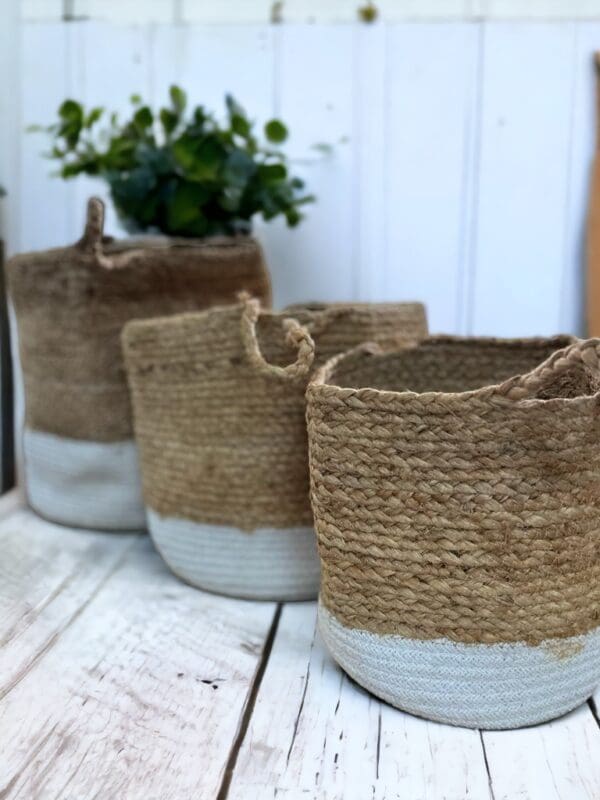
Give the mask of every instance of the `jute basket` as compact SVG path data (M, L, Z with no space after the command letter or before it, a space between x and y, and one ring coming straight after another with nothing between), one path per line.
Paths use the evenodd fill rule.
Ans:
M319 615L321 632L335 659L356 681L391 704L421 716L463 726L499 729L533 724L559 716L590 697L600 678L600 340L576 341L565 337L547 340L500 340L435 338L403 352L382 354L363 348L327 362L306 391L312 499L322 570Z
M26 405L24 452L27 491L31 505L43 516L58 522L76 526L109 529L142 529L145 523L136 448L133 437L129 397L121 355L120 334L123 324L133 318L143 318L235 301L239 289L247 289L268 302L271 294L268 275L258 243L250 239L178 240L157 237L116 242L102 236L104 209L100 200L89 201L87 223L83 238L73 246L16 256L7 265L7 275L18 326Z
M316 362L367 339L399 342L424 336L427 327L422 305L340 306L318 309L296 307L295 314L306 326L284 314L260 313L258 302L247 298L238 306L156 320L130 323L124 330L124 351L133 401L136 436L139 443L150 533L170 568L183 579L204 589L247 598L301 599L317 596L319 571L310 504L304 393L316 350Z

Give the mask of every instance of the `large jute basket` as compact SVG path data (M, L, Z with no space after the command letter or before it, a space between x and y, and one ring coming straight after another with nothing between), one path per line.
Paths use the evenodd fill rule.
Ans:
M316 350L316 362L367 339L379 339L387 344L423 337L427 328L423 306L410 304L294 309L304 325L284 314L260 313L258 301L245 298L239 306L127 325L122 338L133 402L136 435L140 448L144 490L151 536L171 569L183 579L204 589L249 598L301 599L317 596L319 571L310 504L304 393Z
M589 697L600 678L600 340L577 341L562 337L548 340L500 340L435 338L403 352L383 354L364 348L326 363L306 391L312 499L322 570L319 617L323 638L336 660L356 681L391 704L424 717L458 725L496 729L534 724L563 714Z
M115 242L102 236L104 209L100 200L89 201L86 229L82 239L74 246L20 255L7 264L8 283L17 318L25 392L26 412L24 436L25 477L31 507L51 520L76 526L109 529L140 529L146 527L128 393L121 354L120 331L126 321L236 301L238 291L244 288L269 302L270 284L260 248L253 239L179 240L157 237Z

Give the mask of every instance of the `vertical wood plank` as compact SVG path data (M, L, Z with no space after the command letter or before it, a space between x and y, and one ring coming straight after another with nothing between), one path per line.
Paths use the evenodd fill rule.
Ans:
M555 333L560 326L560 300L565 252L570 120L572 109L573 26L556 24L506 24L486 25L485 33L482 135L473 325L473 333L513 336Z
M168 87L176 77L187 92L190 103L204 105L222 118L225 113L224 97L228 93L232 93L253 119L262 124L272 115L273 81L272 29L266 25L237 25L158 27L155 48L154 72L155 90L157 102L167 98Z
M289 231L280 220L265 227L261 234L265 242L273 275L275 305L306 300L347 300L355 297L353 192L357 190L354 166L354 142L340 142L353 137L353 32L350 26L318 25L286 25L277 29L276 58L275 68L277 75L275 106L292 133L286 148L293 160L294 172L306 179L308 190L317 195L317 203L306 207L306 218L298 228ZM332 156L321 157L311 150L312 146L324 142L335 146Z
M51 174L57 169L53 163L43 158L42 153L49 150L49 140L44 134L22 133L22 147L20 201L20 250L33 250L56 246L63 246L70 242L72 229L69 223L69 212L73 205L74 187ZM23 30L22 95L24 125L38 124L46 125L55 121L59 104L70 95L72 75L69 70L69 62L72 46L72 28L64 23L40 23L25 25Z
M74 78L74 95L88 107L104 106L109 114L115 110L122 119L132 111L130 96L139 93L146 102L151 102L151 78L152 74L150 44L151 30L150 26L119 25L98 21L82 21L68 23L74 38L71 62ZM87 199L92 195L100 196L107 204L105 231L111 235L123 235L123 229L110 200L108 186L100 179L78 176L74 181L75 199L71 222L71 238L80 237L84 225ZM100 127L106 123L108 115L99 123Z
M385 301L386 247L386 234L385 191L389 143L386 136L386 103L389 93L390 72L387 68L387 44L386 27L381 24L354 26L354 59L353 88L354 93L355 187L353 196L355 221L355 293L357 298L367 301Z
M388 45L389 65L386 147L386 186L387 242L385 292L388 299L409 298L427 302L431 331L457 332L461 325L460 287L464 265L463 240L466 234L465 184L467 149L476 100L472 76L476 66L477 42L477 26L440 23L421 25L407 23L390 26Z

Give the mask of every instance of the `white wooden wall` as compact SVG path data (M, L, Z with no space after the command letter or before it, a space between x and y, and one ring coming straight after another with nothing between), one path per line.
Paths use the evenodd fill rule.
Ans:
M191 99L221 110L224 92L231 91L259 121L279 113L293 132L288 148L318 199L302 226L293 232L278 224L260 228L272 272L277 304L306 299L423 299L428 305L432 330L503 335L549 334L560 330L582 333L583 241L587 185L594 135L593 51L600 48L600 21L512 21L460 19L456 21L385 22L369 26L356 23L128 24L98 21L28 21L23 27L22 68L22 124L50 122L61 100L70 95L90 103L125 109L134 90L158 104L174 80L187 89ZM47 176L53 166L39 156L46 143L38 135L28 134L22 144L19 226L13 231L12 250L41 248L75 239L80 234L85 196L102 188L88 180L66 184ZM309 147L318 141L335 144L334 156L319 160Z

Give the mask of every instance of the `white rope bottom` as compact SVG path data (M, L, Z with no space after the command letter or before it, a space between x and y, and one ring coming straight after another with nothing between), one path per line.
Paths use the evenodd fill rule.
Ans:
M305 527L284 529L259 529L252 532L246 532L234 527L202 524L182 519L162 516L148 508L149 531L157 548L172 571L185 581L201 589L242 598L268 600L303 600L316 598L319 584L319 566L314 529Z
M578 706L592 695L600 680L600 627L585 635L562 640L554 640L533 648L522 643L486 645L457 644L446 639L424 641L410 639L395 635L381 635L344 626L320 604L319 609L319 626L325 642L335 659L356 682L380 698L401 709L422 717L450 724L488 729L506 729L536 724L558 717Z
M70 439L25 428L23 439L26 484L29 503L34 510L49 520L70 526L110 530L146 530L146 524L140 480L136 444L132 441L105 443Z

